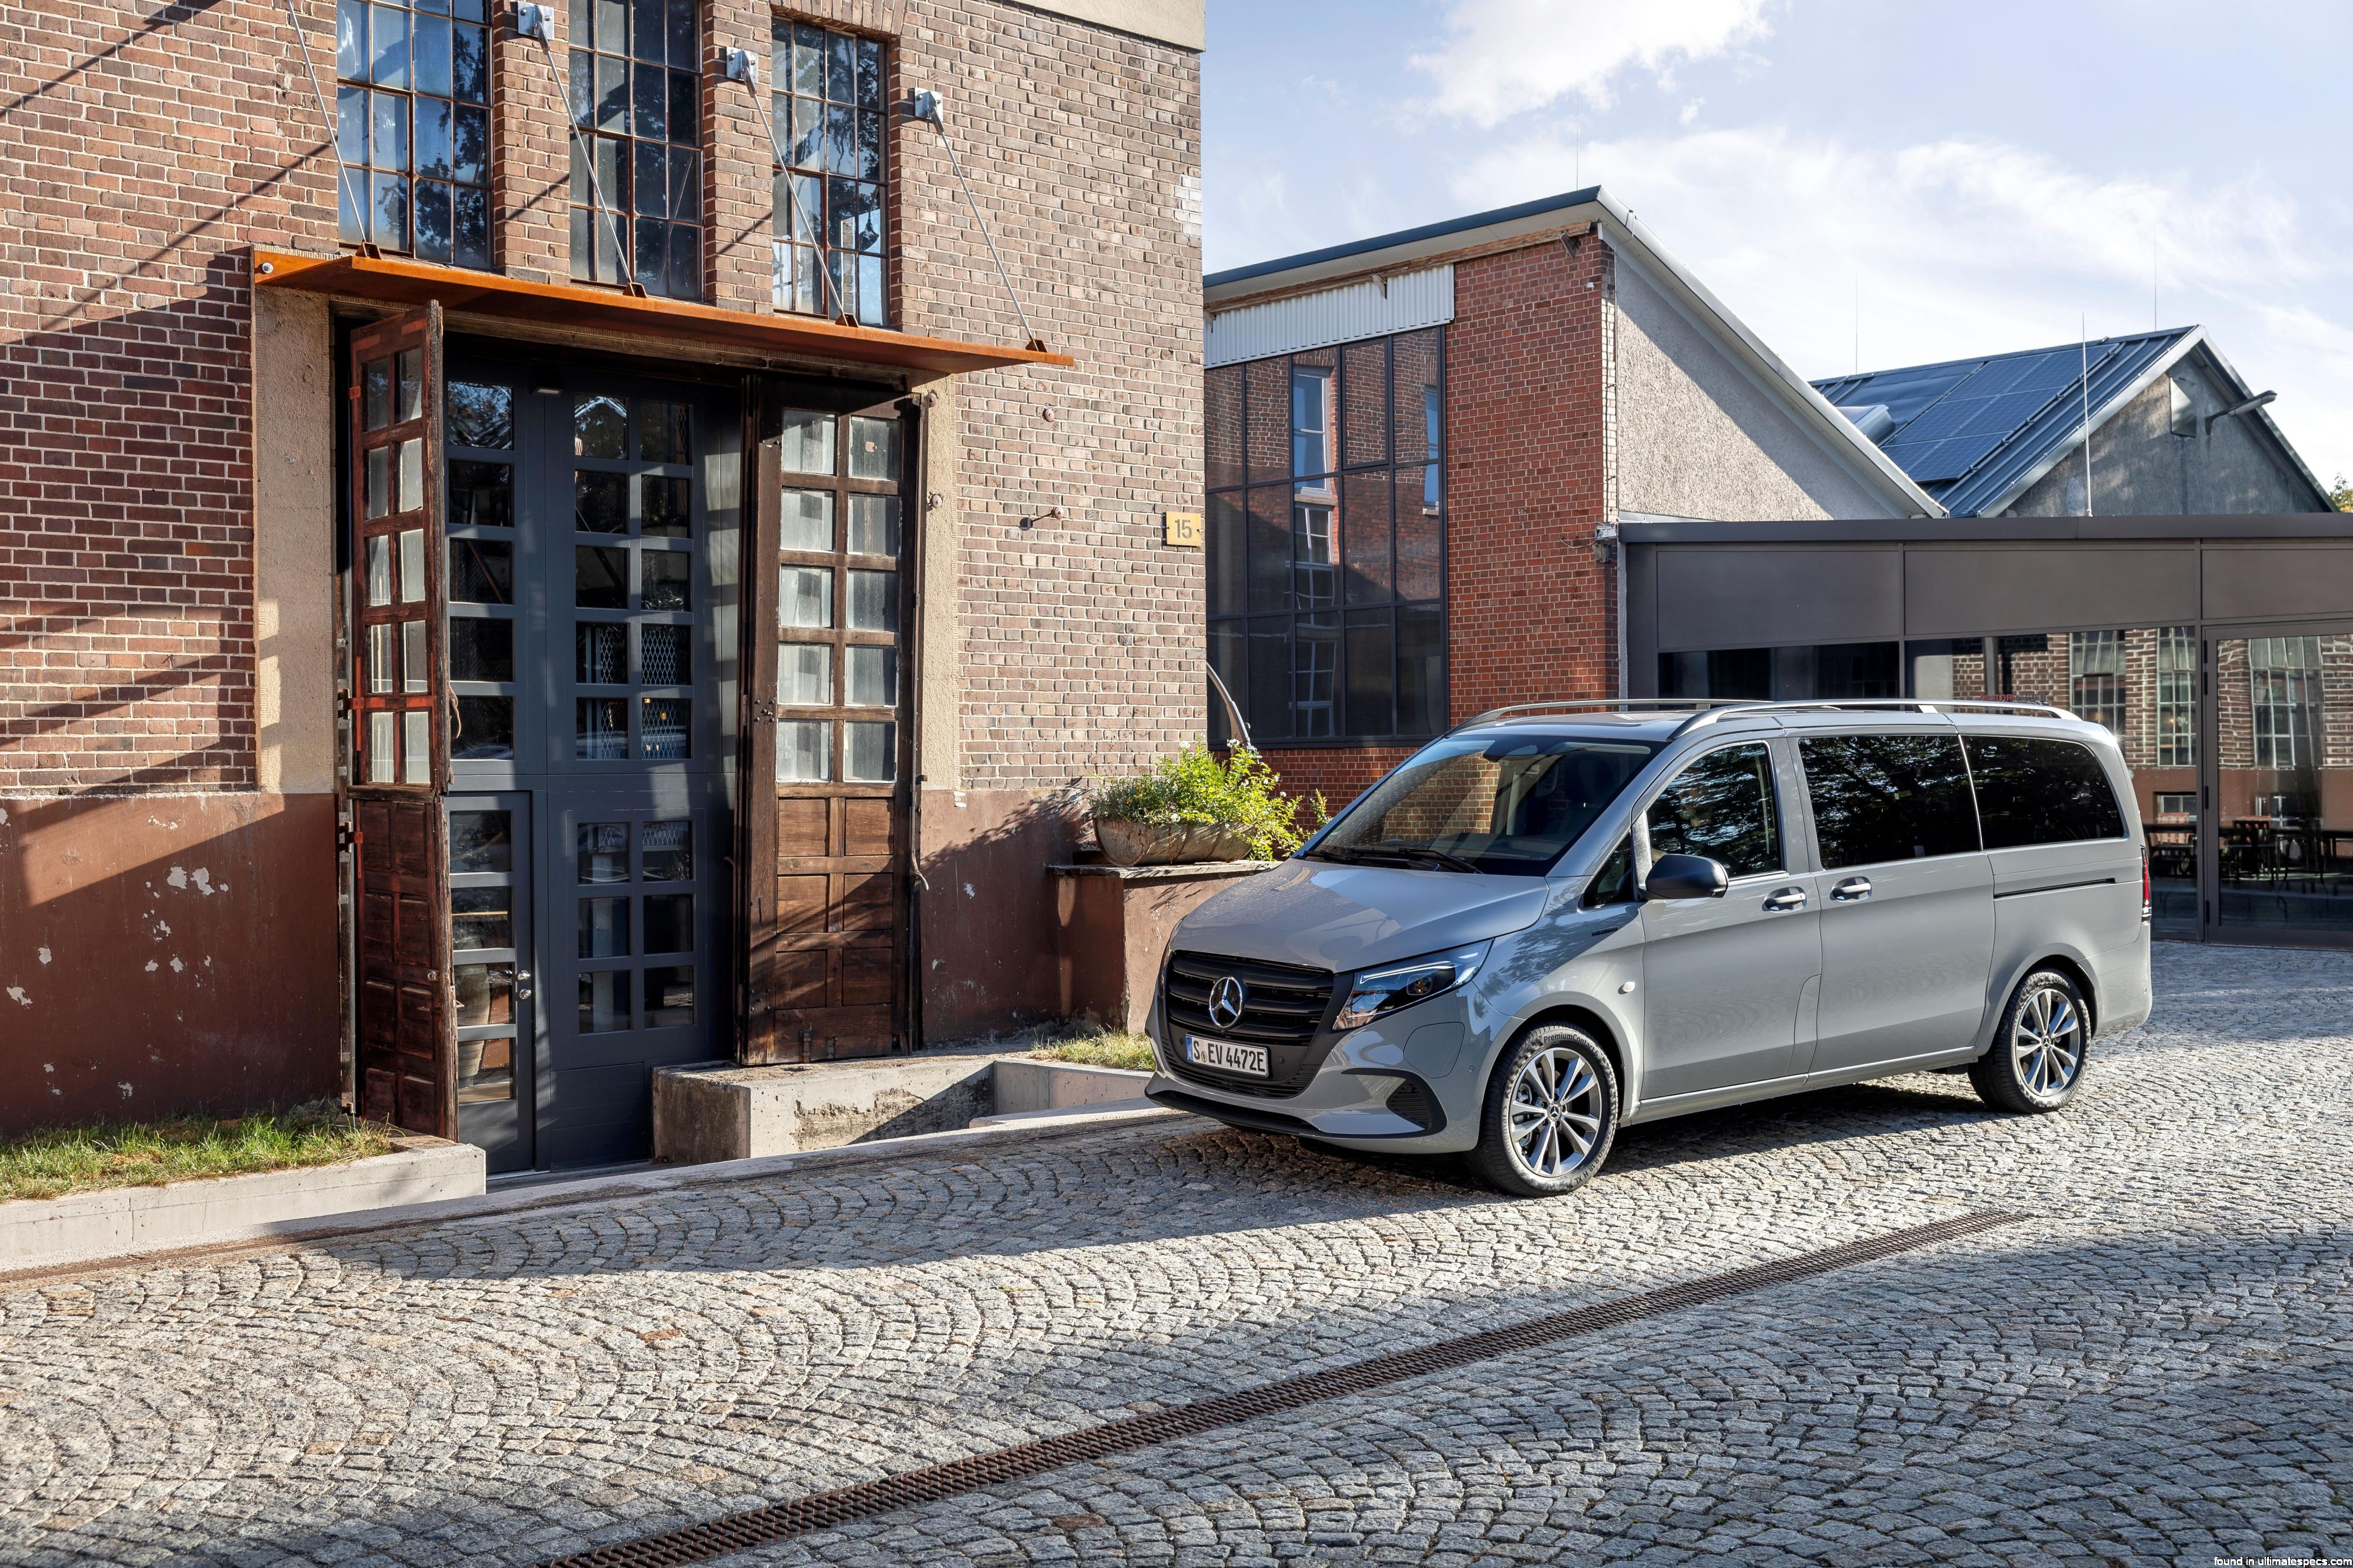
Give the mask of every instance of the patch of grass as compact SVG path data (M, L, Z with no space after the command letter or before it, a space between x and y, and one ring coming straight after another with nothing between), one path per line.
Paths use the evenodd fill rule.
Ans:
M235 1119L176 1118L153 1122L102 1123L43 1130L0 1142L0 1200L54 1197L74 1193L334 1163L391 1152L396 1131L350 1118L331 1101L279 1112L259 1112Z
M1151 1071L1155 1064L1151 1047L1145 1036L1120 1031L1103 1031L1041 1044L1028 1054L1044 1059L1132 1070Z

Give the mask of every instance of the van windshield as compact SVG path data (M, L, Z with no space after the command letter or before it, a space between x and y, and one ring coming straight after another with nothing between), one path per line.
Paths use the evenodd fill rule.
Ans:
M1567 848L1575 843L1658 752L1659 744L1619 739L1510 736L1440 741L1421 751L1349 808L1308 854L1322 859L1511 875L1544 876Z

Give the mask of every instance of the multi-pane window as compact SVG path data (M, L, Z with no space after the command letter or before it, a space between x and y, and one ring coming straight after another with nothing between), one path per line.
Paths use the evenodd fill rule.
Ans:
M1447 725L1443 595L1445 580L1442 333L1434 329L1212 369L1207 378L1208 637L1212 665L1261 745L1293 741L1431 736ZM1222 702L1211 692L1210 735L1219 744L1230 739Z
M774 301L779 310L829 316L848 315L867 325L888 324L882 47L874 40L778 19L772 33L772 107L776 141L786 163L774 170Z
M637 281L649 294L691 300L702 294L701 58L696 0L569 0L571 111L581 134L573 139L570 195L571 272L576 278L608 283Z
M2156 766L2188 767L2195 764L2197 640L2194 628L2183 626L2158 628L2156 707Z
M491 266L488 185L491 161L487 0L337 0L338 155L343 166L339 200L342 239L475 268Z
M446 571L452 759L456 762L505 761L515 754L516 692L515 647L518 620L513 574L517 534L513 494L515 429L514 390L508 385L462 381L450 384L445 404L445 451L447 455Z
M2125 651L2124 634L2113 631L2071 633L2069 648L2072 710L2085 721L2104 726L2113 733L2122 736L2126 721Z
M796 412L784 415L781 463L786 478L781 498L776 781L786 784L891 784L898 778L902 616L901 425L893 418Z
M2314 767L2318 760L2315 745L2320 700L2320 639L2316 637L2253 638L2248 641L2255 766L2270 770L2296 770Z

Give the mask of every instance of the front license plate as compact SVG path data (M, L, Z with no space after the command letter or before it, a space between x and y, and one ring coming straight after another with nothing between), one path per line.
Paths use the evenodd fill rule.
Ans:
M1267 1047L1187 1035L1185 1038L1186 1058L1196 1066L1265 1078L1269 1072L1269 1059Z

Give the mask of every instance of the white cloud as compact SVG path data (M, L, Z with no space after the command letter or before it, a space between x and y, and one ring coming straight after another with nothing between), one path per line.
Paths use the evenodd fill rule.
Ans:
M1766 0L1454 0L1446 20L1449 40L1437 52L1412 57L1411 65L1434 78L1437 91L1423 106L1430 111L1487 126L1574 94L1599 110L1612 101L1614 79L1630 67L1671 79L1674 63L1713 57L1770 31L1762 15Z
M1582 144L1582 167L1801 374L1820 377L1855 364L1857 284L1864 369L2072 341L2085 313L2093 337L2150 327L2153 268L2163 325L2203 322L2242 374L2282 395L2273 412L2317 472L2353 469L2353 333L2306 302L2341 290L2349 273L2293 202L2259 173L2218 189L2168 175L2086 175L2045 154L1993 141L1948 140L1881 150L1768 126ZM1547 133L1494 148L1457 176L1453 193L1467 211L1572 188L1570 140Z

